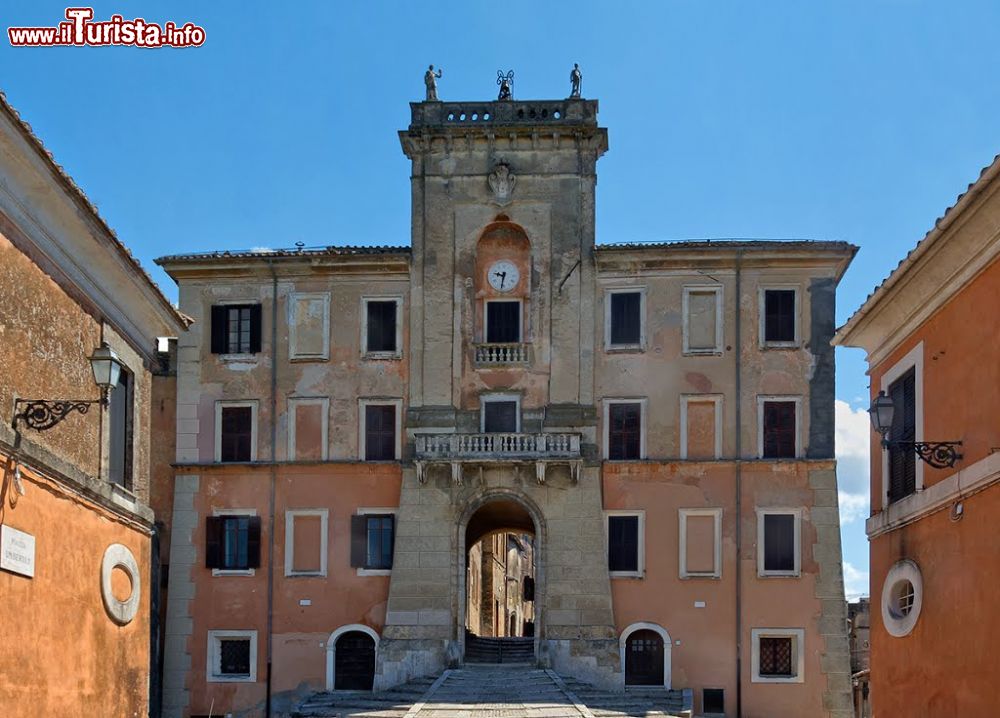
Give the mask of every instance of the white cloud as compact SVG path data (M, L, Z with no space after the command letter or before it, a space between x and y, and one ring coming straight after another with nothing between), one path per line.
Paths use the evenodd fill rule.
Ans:
M861 596L869 596L869 573L856 568L850 563L845 561L843 564L843 569L845 589L845 595L848 600L855 600Z
M870 422L866 409L854 409L845 401L835 400L835 450L838 463L838 481L841 523L846 524L867 517L869 510L870 469L869 459L870 439Z

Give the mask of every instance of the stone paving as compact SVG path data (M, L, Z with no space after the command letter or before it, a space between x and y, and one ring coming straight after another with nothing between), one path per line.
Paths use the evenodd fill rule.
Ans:
M568 683L554 672L523 665L480 665L447 671L431 683L426 679L382 693L318 694L304 703L291 715L295 718L643 718L691 715L670 710L671 696L667 692L611 693L574 681Z

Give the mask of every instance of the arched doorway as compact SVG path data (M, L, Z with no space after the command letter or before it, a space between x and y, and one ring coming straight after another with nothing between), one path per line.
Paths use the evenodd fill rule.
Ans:
M535 629L540 611L536 601L536 585L538 581L539 533L534 511L514 495L503 493L483 498L467 511L460 529L462 559L463 608L460 629L464 634L465 661L491 663L533 662L535 655Z
M643 686L670 687L670 660L671 640L668 633L660 625L649 623L639 623L630 625L622 634L620 640L621 657L626 686Z
M357 624L342 627L331 634L327 644L327 669L326 686L327 690L356 690L369 691L373 689L378 639L378 634L368 626Z

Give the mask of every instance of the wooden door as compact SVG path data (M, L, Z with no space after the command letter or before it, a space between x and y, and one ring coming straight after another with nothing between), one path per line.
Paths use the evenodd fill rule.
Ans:
M653 630L637 630L629 635L626 641L625 670L626 685L644 686L642 685L659 686L664 685L664 646L662 637Z
M336 642L335 665L335 690L372 690L375 670L375 642L369 635L359 631L352 631L343 634Z

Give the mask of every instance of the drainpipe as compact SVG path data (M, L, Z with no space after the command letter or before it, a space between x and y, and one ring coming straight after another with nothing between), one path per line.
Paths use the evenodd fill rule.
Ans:
M735 392L736 396L735 407L735 510L736 524L735 528L736 560L735 578L736 582L735 600L736 626L736 717L742 718L742 541L742 522L741 518L742 504L742 388L742 327L741 274L743 250L739 249L736 254L735 295L736 302L735 321Z
M278 281L272 258L267 260L272 280L271 347L270 426L269 510L268 536L267 592L266 657L266 681L265 718L272 718L272 675L273 587L274 574L276 473L277 407L277 373L278 353L277 349Z

